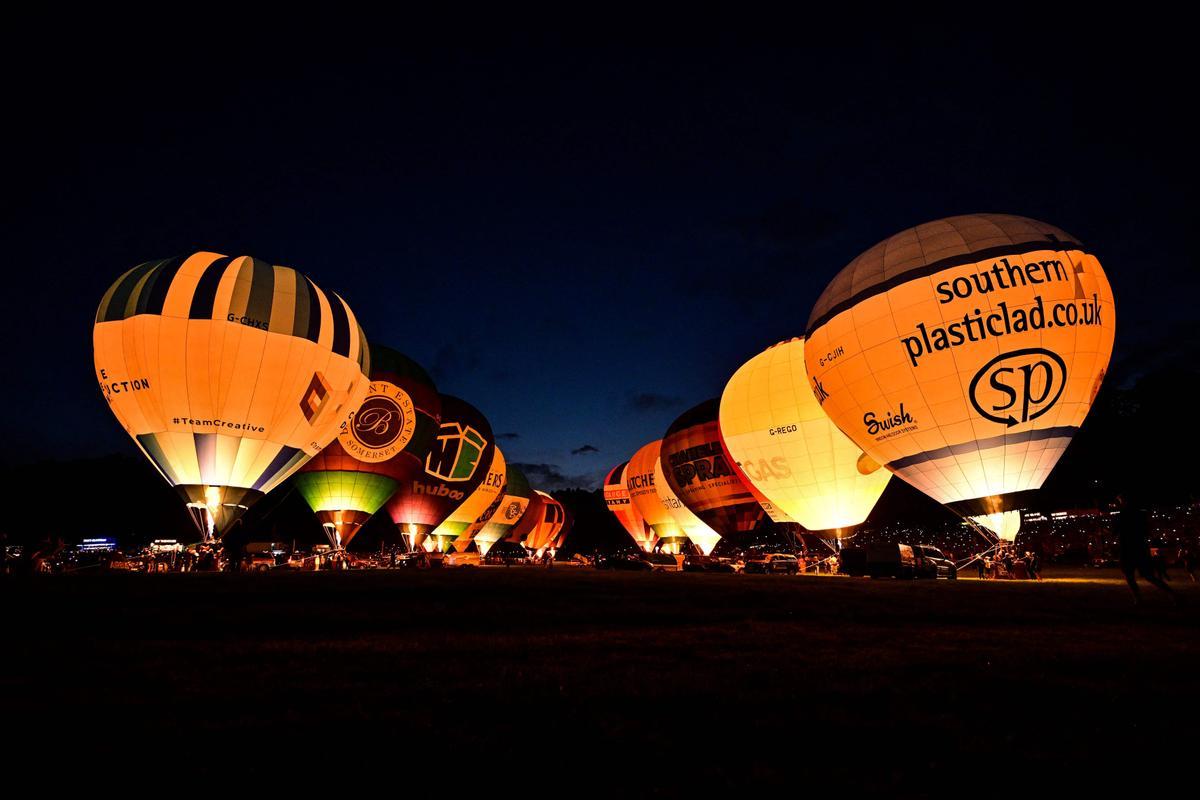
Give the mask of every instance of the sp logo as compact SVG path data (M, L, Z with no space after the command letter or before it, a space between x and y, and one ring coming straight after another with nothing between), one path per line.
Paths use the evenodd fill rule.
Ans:
M1011 427L1040 418L1057 403L1065 386L1067 374L1066 364L1058 354L1042 348L1028 348L1002 354L991 360L978 371L970 383L969 396L974 409L986 419Z

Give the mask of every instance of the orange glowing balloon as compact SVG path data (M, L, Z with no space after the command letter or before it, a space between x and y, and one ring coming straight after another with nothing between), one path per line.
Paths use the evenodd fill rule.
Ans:
M707 526L723 537L749 533L755 529L765 516L763 508L755 499L728 458L722 444L718 416L719 401L713 399L698 405L681 415L669 428L662 441L661 454L664 474L673 493Z
M864 461L862 449L836 427L810 392L805 368L803 339L792 339L772 346L747 362L730 378L721 399L720 420L724 443L749 481L778 508L812 532L821 531L824 538L842 537L869 515L892 475L872 462Z
M632 456L625 470L625 479L631 503L651 529L657 539L656 548L675 552L687 538L656 490L656 466L659 459L661 439L646 444Z
M817 301L809 321L805 358L811 388L829 417L874 460L962 516L984 519L1016 536L1010 517L1045 480L1087 415L1107 369L1114 342L1115 310L1112 290L1097 257L1068 233L1044 223L1016 216L981 214L944 219L910 228L872 247L843 269Z
M641 549L647 552L651 552L657 539L656 535L646 523L643 516L633 504L630 497L630 493L625 480L627 461L611 469L604 479L603 492L607 508L617 519Z
M122 275L105 293L97 313L93 334L96 376L111 410L142 451L181 496L205 539L221 535L259 498L290 476L336 437L344 421L362 402L369 388L369 351L364 335L348 305L338 295L324 292L300 272L245 256L232 258L207 251L185 257L147 262Z

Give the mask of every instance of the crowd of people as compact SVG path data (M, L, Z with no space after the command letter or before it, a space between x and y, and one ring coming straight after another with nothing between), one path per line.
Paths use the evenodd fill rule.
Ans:
M1005 548L975 555L975 561L978 579L989 579L1042 580L1041 569L1041 556L1034 552L1025 551L1022 555L1011 548Z

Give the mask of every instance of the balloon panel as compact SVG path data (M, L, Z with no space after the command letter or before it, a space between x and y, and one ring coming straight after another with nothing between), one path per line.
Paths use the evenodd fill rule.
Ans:
M640 448L630 460L625 472L626 483L630 496L631 502L654 532L658 539L678 539L684 536L668 508L664 505L656 490L655 481L655 466L659 459L661 440L656 440Z
M721 441L718 423L718 401L714 399L700 404L682 415L671 425L662 441L661 452L664 474L674 495L710 528L723 536L752 531L764 517L764 512L727 459Z
M740 464L730 452L727 443L722 434L722 443L728 462L738 474L743 484L770 519L776 523L796 524L792 518L758 489L742 469Z
M874 459L938 501L990 514L1020 503L1013 495L1040 487L1084 419L1099 388L1112 352L1115 326L1113 294L1098 260L1070 235L1044 223L1005 215L970 215L917 226L880 243L847 266L819 299L809 323L806 359L812 389L831 418Z
M314 512L346 510L362 511L371 516L382 506L397 488L397 482L390 477L357 471L302 472L293 479L296 488Z
M753 486L789 517L810 530L821 531L851 527L864 521L885 489L891 473L878 468L864 474L858 463L863 451L834 425L810 391L805 367L803 339L790 339L765 350L738 369L728 382L720 403L720 426L726 447Z
M197 253L189 257L144 263L119 278L106 293L99 307L93 334L96 375L113 414L172 485L201 487L193 494L204 495L207 487L219 486L246 489L248 498L270 491L334 438L343 420L365 397L369 359L366 341L352 312L338 295L327 295L301 273L247 257L232 258L213 253Z

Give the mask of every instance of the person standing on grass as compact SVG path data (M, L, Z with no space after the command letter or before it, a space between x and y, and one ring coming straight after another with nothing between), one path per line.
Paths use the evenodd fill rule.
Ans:
M1149 544L1149 514L1141 503L1124 495L1118 495L1116 502L1119 512L1115 526L1120 548L1120 566L1133 595L1135 605L1140 604L1141 597L1135 574L1139 572L1144 579L1168 594L1178 603L1178 597L1173 591L1156 573L1152 562Z
M1185 571L1193 583L1197 582L1196 572L1197 560L1195 545L1190 544L1180 549L1179 560Z

